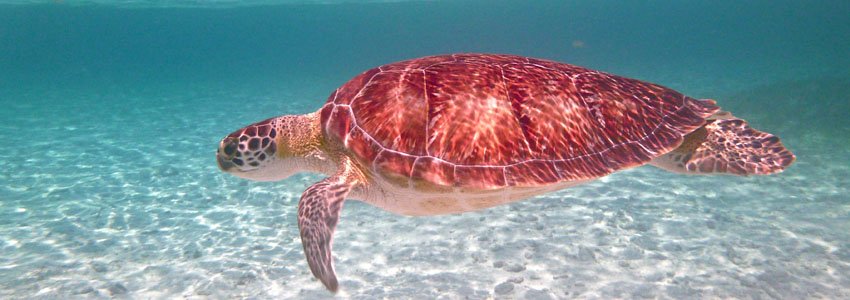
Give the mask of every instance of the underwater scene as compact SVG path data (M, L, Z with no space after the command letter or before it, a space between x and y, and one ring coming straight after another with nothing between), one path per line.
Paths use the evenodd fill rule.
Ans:
M480 0L439 1L277 0L0 0L0 275L1 299L850 299L850 6L845 0L702 1ZM254 181L222 172L223 138L243 127L276 116L315 113L350 79L371 68L413 58L454 53L508 54L560 62L658 84L697 99L710 99L757 130L774 134L797 159L782 172L768 175L685 175L648 165L625 169L577 186L529 194L527 199L473 211L426 216L399 215L362 201L346 200L333 235L332 269L339 284L335 294L310 271L299 228L299 201L306 189L330 175L302 171L284 180ZM330 251L312 236L307 243L326 258ZM419 196L412 194L390 197L401 206ZM457 187L460 198L483 192ZM313 201L343 196L328 190ZM376 110L405 112L409 108L377 106ZM366 178L377 170L356 167ZM493 179L480 174L468 178Z

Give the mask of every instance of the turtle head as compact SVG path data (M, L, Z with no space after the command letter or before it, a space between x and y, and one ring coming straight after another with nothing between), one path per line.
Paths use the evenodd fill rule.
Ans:
M293 152L290 146L293 135L298 133L293 131L298 116L282 116L269 119L247 126L232 133L222 139L216 152L217 163L220 169L225 172L241 178L260 181L266 181L283 180L297 172L301 171L293 158Z

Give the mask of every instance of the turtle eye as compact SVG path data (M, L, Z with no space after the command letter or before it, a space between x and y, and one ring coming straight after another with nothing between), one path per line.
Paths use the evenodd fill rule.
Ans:
M225 154L229 156L234 154L236 149L236 146L234 145L227 145L224 150Z
M237 145L235 139L228 139L224 141L224 146L222 149L225 155L229 157L234 155L236 151Z

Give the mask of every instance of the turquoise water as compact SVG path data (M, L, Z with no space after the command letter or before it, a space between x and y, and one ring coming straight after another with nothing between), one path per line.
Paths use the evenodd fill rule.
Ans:
M0 173L0 298L257 299L332 298L310 273L302 253L295 216L299 193L322 176L305 173L280 182L250 182L219 172L213 157L221 137L247 124L273 116L316 111L334 89L359 72L378 65L419 56L456 52L508 53L556 60L663 84L697 98L711 98L758 129L777 134L798 159L785 173L763 177L681 176L648 166L627 170L578 187L479 212L435 217L397 216L353 200L345 204L333 249L343 298L370 299L559 299L566 298L757 299L850 298L850 101L850 5L845 1L647 1L625 4L618 1L415 1L404 2L310 1L60 1L0 1Z

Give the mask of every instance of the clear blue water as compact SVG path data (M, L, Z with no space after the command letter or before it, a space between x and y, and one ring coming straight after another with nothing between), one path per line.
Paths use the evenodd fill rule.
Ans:
M765 177L681 176L648 166L624 171L582 186L479 212L426 218L398 216L352 200L345 205L333 249L343 297L362 299L617 298L707 299L726 298L766 299L850 298L850 120L850 3L843 1L656 1L625 4L618 1L422 1L404 2L306 1L213 1L60 1L0 1L0 254L0 298L219 298L331 298L310 273L302 254L295 217L299 193L322 176L305 173L277 183L246 182L218 171L213 157L220 138L241 126L273 116L315 111L333 89L366 68L425 55L455 52L507 53L557 60L663 84L698 98L710 98L758 128L778 135L798 159L785 173Z

